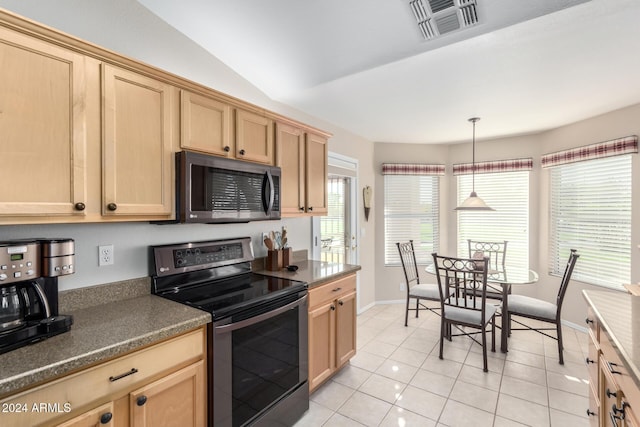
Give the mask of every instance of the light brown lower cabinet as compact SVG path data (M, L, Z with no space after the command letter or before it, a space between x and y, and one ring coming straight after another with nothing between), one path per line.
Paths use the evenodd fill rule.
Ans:
M206 340L204 327L72 374L0 400L1 407L21 409L0 415L2 427L38 425L73 427L98 426L122 426L126 427L151 426L191 426L200 427L206 425Z
M334 374L356 353L356 316L357 312L356 299L356 275L354 274L314 288L309 291L309 386L312 391Z
M589 327L589 348L588 355L585 360L588 367L590 385L589 406L586 412L589 418L589 422L592 427L600 426L613 427L640 427L637 414L640 407L640 391L633 377L625 366L616 350L608 333L602 328L591 307L589 307L586 322Z

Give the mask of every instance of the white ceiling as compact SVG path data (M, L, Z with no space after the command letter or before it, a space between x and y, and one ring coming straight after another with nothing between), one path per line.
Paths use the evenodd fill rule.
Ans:
M296 0L245 1L175 0L137 0L162 19L206 49L272 98L342 127L373 141L425 143L457 142L470 139L469 117L481 116L477 129L478 139L532 133L566 124L640 102L640 85L637 74L640 64L640 0L477 0L480 25L427 42L421 37L407 0L326 0L311 2Z

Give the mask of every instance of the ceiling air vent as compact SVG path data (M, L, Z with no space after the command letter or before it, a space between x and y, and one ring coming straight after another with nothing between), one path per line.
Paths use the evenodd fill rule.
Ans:
M432 39L438 36L467 27L475 25L478 21L476 6L476 0L410 0L409 4L416 20L422 36L426 39Z

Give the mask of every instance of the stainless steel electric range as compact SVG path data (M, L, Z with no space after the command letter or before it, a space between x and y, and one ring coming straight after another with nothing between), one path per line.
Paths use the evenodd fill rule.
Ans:
M263 426L292 426L309 407L307 305L307 283L252 273L251 264L254 258L250 237L232 239L184 243L151 247L152 270L152 293L206 311L212 314L213 323L208 326L208 392L209 424L216 427Z

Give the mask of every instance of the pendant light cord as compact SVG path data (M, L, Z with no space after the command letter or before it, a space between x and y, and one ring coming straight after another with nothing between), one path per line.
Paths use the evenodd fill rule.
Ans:
M467 120L473 123L472 146L472 193L475 193L475 168L476 170L475 163L475 130L476 122L481 119L478 117L474 117Z

